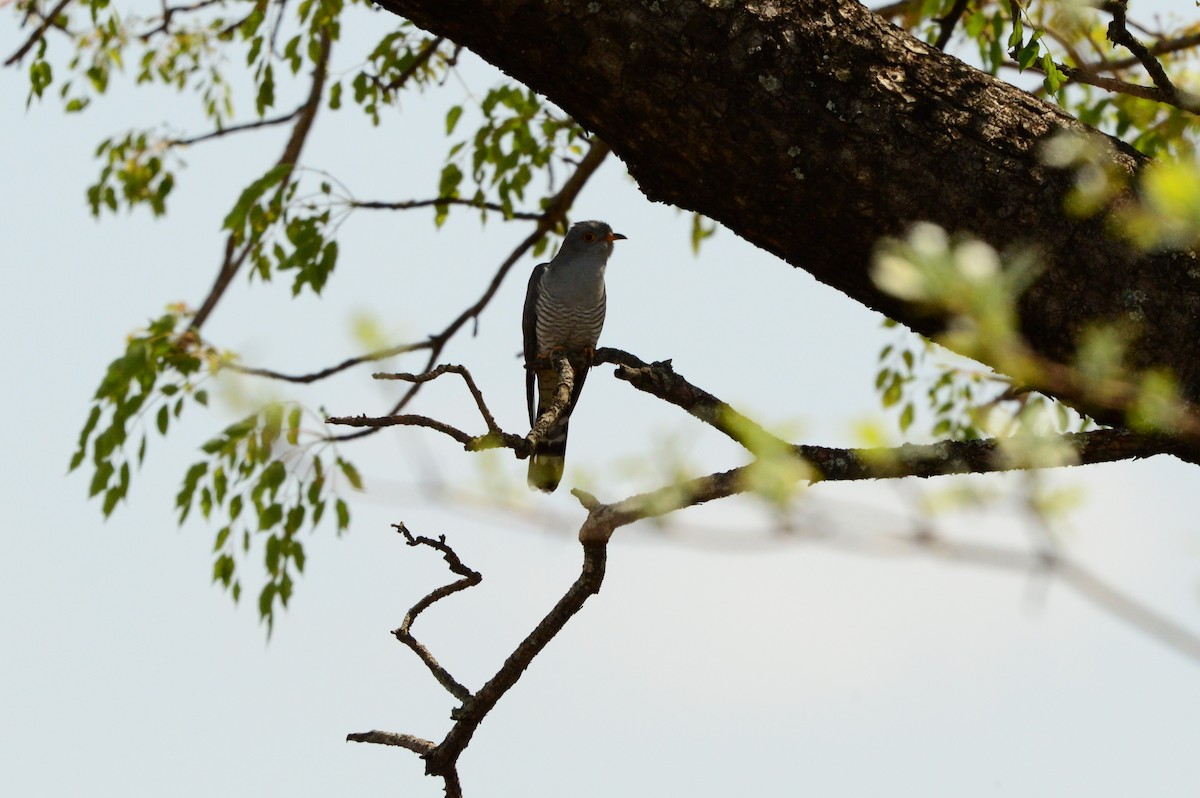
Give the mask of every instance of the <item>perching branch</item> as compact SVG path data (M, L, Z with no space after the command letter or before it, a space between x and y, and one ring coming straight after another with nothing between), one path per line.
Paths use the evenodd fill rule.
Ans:
M603 347L595 352L595 363L617 363L616 377L643 391L675 405L747 448L756 457L766 454L775 460L781 456L795 457L794 482L845 481L985 473L1119 461L1177 452L1178 442L1168 437L1136 434L1122 429L1107 429L1042 437L942 441L931 444L907 444L890 448L840 448L788 443L674 372L669 360L649 365L630 353ZM610 505L596 501L585 527L588 536L600 535L605 540L617 528L642 519L753 490L760 470L773 466L756 461L749 465L672 485ZM438 420L416 415L332 417L326 423L372 429L394 426L421 426L447 434L470 451L501 447L511 449L518 459L528 457L534 443L550 428L569 400L573 376L567 357L553 359L559 375L554 401L525 437L506 432L490 420L488 433L476 437ZM447 372L464 373L462 366L445 366L423 375L395 375L419 385ZM492 417L472 380L467 382L485 420Z
M574 370L565 352L559 352L551 358L558 376L557 382L552 401L538 418L526 438L529 447L531 451L555 425L569 403L573 392L575 375Z

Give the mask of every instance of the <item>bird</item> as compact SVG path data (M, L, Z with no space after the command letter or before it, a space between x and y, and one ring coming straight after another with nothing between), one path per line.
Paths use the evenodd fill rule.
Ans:
M579 222L570 227L558 252L550 261L536 266L530 275L522 319L527 401L531 428L552 402L558 382L557 370L546 367L548 356L559 351L565 352L574 370L573 390L568 403L553 426L535 445L529 459L528 480L529 487L549 493L555 490L563 476L569 419L577 402L605 320L606 300L604 277L607 262L613 251L615 241L627 239L604 222L592 220Z

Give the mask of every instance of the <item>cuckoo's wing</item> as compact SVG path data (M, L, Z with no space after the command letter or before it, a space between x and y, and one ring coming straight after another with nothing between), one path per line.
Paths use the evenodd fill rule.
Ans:
M542 276L548 264L542 263L535 267L530 276L523 312L522 321L524 359L526 368L526 385L527 403L531 427L537 421L536 374L528 367L538 357L536 335L536 305Z

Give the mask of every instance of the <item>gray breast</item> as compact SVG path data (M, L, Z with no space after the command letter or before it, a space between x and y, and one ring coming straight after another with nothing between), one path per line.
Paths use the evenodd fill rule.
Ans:
M536 337L539 351L544 352L555 347L570 349L594 348L598 342L605 318L606 299L602 277L597 286L589 291L562 291L562 286L544 278L536 304Z

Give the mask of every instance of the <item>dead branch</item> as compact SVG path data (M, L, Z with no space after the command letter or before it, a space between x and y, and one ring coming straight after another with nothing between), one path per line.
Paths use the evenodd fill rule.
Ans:
M462 796L457 767L458 761L480 724L500 700L516 683L534 659L582 607L589 597L598 593L604 579L606 560L606 544L600 541L583 544L583 563L580 575L547 615L517 647L491 679L473 696L439 668L430 668L440 683L463 702L451 715L454 723L439 745L412 735L378 731L348 734L346 740L404 747L419 754L426 761L426 774L443 779L447 796ZM453 571L462 574L464 578L429 595L411 609L400 629L406 629L417 614L440 598L477 583L481 577L463 565L445 543L444 539L414 538L403 525L397 525L410 545L429 545L441 551ZM409 644L428 665L431 660Z
M448 596L478 584L482 581L482 574L464 565L454 550L446 544L444 534L437 539L413 536L404 523L392 525L405 539L409 546L425 545L441 552L451 572L463 578L436 589L417 602L406 614L400 626L392 634L419 657L437 681L454 697L463 703L471 699L471 692L455 679L411 633L411 626L419 614L436 602Z

